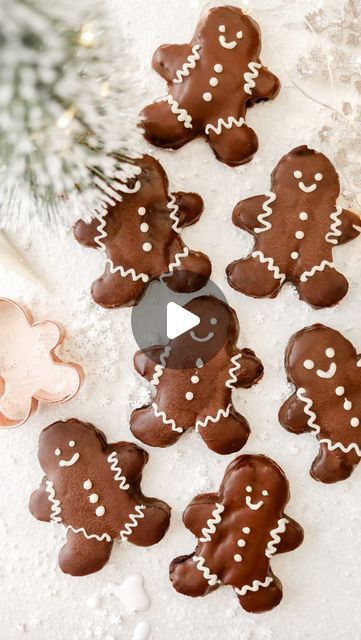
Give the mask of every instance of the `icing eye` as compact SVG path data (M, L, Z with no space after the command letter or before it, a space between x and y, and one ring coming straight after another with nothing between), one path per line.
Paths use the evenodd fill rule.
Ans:
M312 370L314 368L315 364L312 360L305 360L303 364L304 368L308 370Z
M75 445L75 441L72 440L68 442L69 446L70 447L74 447Z
M242 31L238 31L236 35L237 39L242 39L243 37L243 33Z
M294 172L294 177L297 179L301 179L303 176L302 172L298 170Z
M246 492L251 493L253 489L251 486L247 486L246 488Z
M210 320L210 324L214 326L217 325L218 322L216 318L211 318Z
M55 453L56 456L60 456L61 454L61 450L58 448L56 448Z
M226 28L225 25L220 25L219 28L219 32L224 33L226 32Z
M325 352L325 353L328 358L333 358L335 355L335 350L332 348L327 348Z
M269 492L267 490L263 490L262 493L263 496L269 496Z
M320 182L321 180L322 182L323 177L324 176L320 173L316 173L314 177L316 181Z

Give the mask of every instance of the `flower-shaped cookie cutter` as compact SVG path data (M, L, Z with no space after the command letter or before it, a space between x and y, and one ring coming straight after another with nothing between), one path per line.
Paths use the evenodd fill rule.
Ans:
M0 298L0 428L11 428L24 424L37 409L40 402L59 404L68 401L76 395L84 382L84 372L80 365L71 362L65 363L56 355L56 350L63 341L66 334L64 328L56 322L46 320L34 323L31 313L26 309L10 299Z

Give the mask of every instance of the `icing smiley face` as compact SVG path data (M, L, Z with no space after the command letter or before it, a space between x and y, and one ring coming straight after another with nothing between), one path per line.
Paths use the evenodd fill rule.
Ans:
M226 36L226 30L227 32L226 26L222 24L223 25L220 25L218 29L221 35L219 35L219 42L223 48L231 50L237 47L238 41L242 39L243 37L243 31L241 30L237 31L236 36L237 40L235 40L227 41Z
M336 373L337 369L337 365L335 361L332 361L329 366L326 370L316 367L316 375L321 378L325 379L329 379L333 377ZM306 359L303 363L304 368L309 371L312 371L316 366L314 361L310 359ZM326 347L324 354L328 359L332 359L336 356L335 350L331 347Z
M304 185L306 184L302 181L303 175L302 171L298 170L296 170L293 175L296 180L299 180L298 185L301 190L305 193L311 193L317 189L317 182L319 182L323 180L323 174L317 172L314 176L315 182L309 185Z
M261 499L256 502L252 502L252 495L254 488L253 486L249 485L246 488L246 493L247 493L245 501L248 508L254 511L256 511L260 509L264 504L264 499ZM265 489L261 491L264 498L269 496L269 492Z
M291 191L295 184L294 197L299 199L304 193L307 198L304 202L309 204L311 196L313 201L318 202L320 197L320 193L326 194L336 199L340 193L340 189L339 178L335 169L331 162L325 155L306 146L301 146L293 150L281 159L273 173L274 183L288 185Z
M59 466L62 467L70 467L74 465L79 460L80 456L80 455L77 451L73 453L70 458L66 459L62 458L63 459L59 459ZM59 457L63 454L64 455L65 454L58 446L55 450L55 456ZM71 449L75 447L76 443L74 440L70 440L68 443L69 448Z

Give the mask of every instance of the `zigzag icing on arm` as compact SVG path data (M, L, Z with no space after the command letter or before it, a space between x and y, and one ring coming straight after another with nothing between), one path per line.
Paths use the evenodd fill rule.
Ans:
M212 124L207 124L205 128L205 134L208 135L212 130L217 135L221 134L223 128L230 130L234 126L241 128L245 123L245 119L242 117L237 120L233 116L229 116L226 122L223 118L219 118L217 125L215 126Z
M186 110L180 107L178 102L169 94L157 100L157 102L167 102L171 107L172 113L176 115L179 122L183 123L185 128L193 129L192 122L192 117L188 114Z
M216 508L212 511L212 516L207 522L207 526L202 529L202 537L198 539L201 542L208 542L211 540L211 536L216 532L216 526L220 523L222 519L221 515L224 511L225 507L221 504L216 503Z
M253 258L258 257L259 261L263 264L268 264L268 270L273 273L274 278L278 280L283 284L286 279L286 275L281 272L278 266L274 265L274 258L266 258L262 251L253 251L252 256Z
M242 354L240 353L231 358L231 362L234 366L230 368L228 373L230 377L229 378L225 383L225 386L233 390L234 386L234 385L237 381L237 379L236 372L240 370L241 369L241 365L240 361L242 358Z
M169 218L174 221L172 228L176 233L180 233L181 229L179 227L179 217L178 213L179 211L179 207L176 203L176 199L174 195L170 195L171 199L169 203L168 202L167 207L171 212Z
M331 214L330 217L333 222L330 227L330 231L326 234L325 238L327 242L337 246L338 243L338 237L342 235L342 234L339 228L342 224L340 218L343 210L341 206L337 206L336 211Z
M300 281L304 283L305 282L310 278L314 276L317 272L322 272L327 267L331 268L335 268L335 264L329 261L325 260L323 261L322 261L320 265L315 265L310 271L306 271L301 275L300 280Z
M253 61L248 64L249 72L244 73L244 81L245 79L244 90L246 94L252 95L253 90L256 86L255 79L259 76L259 71L262 67L262 64Z
M358 456L361 457L361 449L356 443L352 443L347 446L344 445L340 442L332 443L331 439L319 439L319 443L322 444L327 444L328 450L333 451L337 449L342 451L343 453L347 454L351 452L351 451L355 451Z
M263 213L258 215L257 219L261 226L254 229L255 233L259 234L268 230L272 229L272 224L265 219L272 215L273 211L269 205L275 201L277 197L275 193L271 192L267 192L265 195L269 198L263 203Z
M196 568L203 574L204 578L208 583L210 586L214 586L218 583L220 583L220 581L217 576L216 574L211 574L209 568L205 566L205 561L204 557L195 555L191 558L196 564Z
M106 540L107 542L111 542L112 540L110 535L106 533L103 533L99 535L95 534L88 534L86 531L83 527L76 529L70 525L68 525L66 529L67 531L70 530L74 533L76 534L81 533L87 540L95 539L100 542Z
M61 504L60 500L56 499L54 485L52 481L46 480L45 483L45 489L48 495L48 499L51 504L51 513L50 518L52 522L58 523L62 522L62 518L60 517L61 511Z
M312 411L313 401L305 395L307 389L300 387L297 391L296 395L298 399L302 401L305 405L304 410L305 415L309 418L307 425L311 428L319 435L320 430L320 426L315 422L317 418L316 413Z
M135 514L129 514L129 521L125 524L123 529L120 531L119 535L122 542L125 542L132 533L134 528L138 527L139 520L144 518L145 516L144 512L147 506L144 505L137 505L135 508Z
M273 581L273 579L269 576L263 581L265 582L262 582L258 580L254 580L251 585L245 585L240 589L236 588L234 589L237 594L237 595L242 596L240 597L245 596L247 592L251 591L252 592L257 592L261 587L263 588L267 588Z
M126 481L126 477L122 474L122 470L119 464L119 460L115 451L108 456L107 460L110 464L111 469L114 474L114 480L119 483L119 488L122 490L127 491L130 486Z
M207 416L203 421L201 420L197 420L195 425L195 429L198 433L200 427L201 428L205 428L211 422L215 424L216 423L223 417L227 418L229 416L230 410L232 406L230 403L226 409L219 409L216 415L217 416Z
M163 375L164 369L166 366L166 359L169 355L171 351L171 346L167 345L162 353L161 352L160 359L160 364L155 365L153 377L151 381L152 385L156 386L159 384L159 380L162 375Z
M271 538L267 544L265 552L266 557L270 559L276 552L278 544L281 542L281 537L278 535L285 532L286 526L289 522L286 518L282 518L278 520L278 526L270 531Z
M184 247L183 251L178 253L174 256L174 261L168 265L168 269L170 274L172 274L175 268L179 268L181 265L181 259L189 256L189 251L188 247ZM165 276L162 277L166 277L167 273Z
M163 424L171 427L171 430L179 433L183 433L183 429L180 427L178 427L173 419L168 419L165 412L159 410L157 403L154 402L152 405L154 416L158 418L159 416L162 420Z
M196 67L196 63L200 60L200 56L198 52L201 48L201 45L194 45L192 49L192 53L187 58L187 62L184 63L181 69L176 71L175 77L173 80L173 84L183 83L184 77L188 77L190 75L190 71Z

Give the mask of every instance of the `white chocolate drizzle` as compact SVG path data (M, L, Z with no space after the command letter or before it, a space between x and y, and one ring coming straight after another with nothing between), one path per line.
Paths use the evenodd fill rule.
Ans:
M177 116L178 121L184 124L184 127L191 129L193 128L192 122L192 118L184 108L180 108L179 103L169 94L157 100L157 102L166 102L170 105L172 113Z
M310 278L314 276L317 272L322 272L327 267L333 269L335 265L331 262L326 260L323 260L320 265L314 265L310 271L305 271L300 277L300 281L304 283Z
M240 596L245 596L247 592L252 591L250 592L254 592L258 591L262 586L262 588L266 588L272 583L273 579L269 576L267 576L265 580L262 582L258 580L254 580L251 585L244 585L241 589L235 588L235 592Z
M122 542L125 542L132 533L134 528L138 527L139 520L145 517L144 510L145 512L146 506L144 505L137 505L135 508L135 513L129 515L129 521L125 524L123 529L120 531L119 535Z
M187 62L184 63L181 69L176 71L175 77L173 80L173 84L178 84L182 83L185 77L189 77L191 70L195 69L196 63L200 60L200 56L199 51L201 49L201 45L194 45L192 49L192 53L187 58Z
M195 554L192 558L192 559L196 564L197 569L203 574L204 578L208 583L210 586L214 586L218 583L220 583L220 582L216 574L212 574L207 566L205 566L205 558L201 556L196 556Z
M164 425L170 426L172 431L180 433L183 433L183 429L181 427L177 427L176 423L175 423L174 419L168 419L166 414L164 411L160 411L158 406L156 402L153 402L152 405L154 416L158 418L159 417L161 418Z
M215 533L217 525L221 523L222 518L221 515L224 511L225 507L221 504L216 503L216 508L212 511L212 516L207 522L207 526L202 529L202 537L198 539L201 542L207 542L211 541L211 536Z
M270 531L270 539L267 545L265 552L266 557L270 559L277 551L277 547L281 540L280 534L284 533L286 529L286 525L290 522L286 518L282 518L278 520L278 526Z
M274 264L274 259L265 257L264 253L258 250L257 251L253 251L252 256L253 258L258 257L260 262L268 265L268 270L273 273L274 278L278 280L283 284L286 279L286 275L281 272L278 266Z
M234 366L230 368L228 373L230 377L229 378L225 383L225 386L229 388L229 389L233 389L234 385L237 381L237 379L236 372L240 370L241 366L240 360L242 359L242 353L238 353L240 354L237 354L231 358L231 362Z
M219 118L216 127L212 124L207 124L205 128L205 134L208 135L212 130L216 135L220 135L222 131L222 128L229 130L234 126L241 128L245 123L245 119L242 117L237 120L233 116L229 116L226 122L223 118Z
M338 243L338 237L342 235L341 230L338 228L342 225L340 218L342 211L342 207L337 206L336 211L331 213L330 217L333 222L330 227L330 231L326 234L325 238L327 242L337 246Z
M221 417L225 417L226 418L229 416L232 405L230 403L226 409L220 408L215 416L207 416L203 421L201 420L197 420L195 425L195 429L198 433L199 429L199 428L203 428L207 427L210 422L214 423L214 424L220 421Z
M81 533L85 538L89 540L91 539L95 539L100 542L106 540L107 542L111 542L111 536L105 532L99 535L95 534L88 534L84 528L83 527L76 529L70 525L69 524L66 528L67 532L69 530L76 534Z
M114 480L119 483L119 488L122 490L127 491L130 486L127 482L125 477L122 472L116 452L114 451L108 456L107 460L109 463L111 469L114 474Z
M244 90L246 94L252 95L253 90L256 86L255 79L259 76L259 71L262 67L262 64L258 63L252 60L248 65L249 71L244 74L244 81L245 79Z
M60 500L56 499L55 495L56 496L53 482L49 480L45 480L45 489L48 495L48 499L51 503L51 513L50 518L52 522L60 523L63 519L60 517L61 511L61 504Z
M274 192L268 192L264 195L266 195L268 199L263 203L263 213L258 215L257 219L261 226L254 229L255 233L259 234L266 231L271 229L272 227L271 223L265 219L272 215L273 211L269 205L275 201L277 196Z

